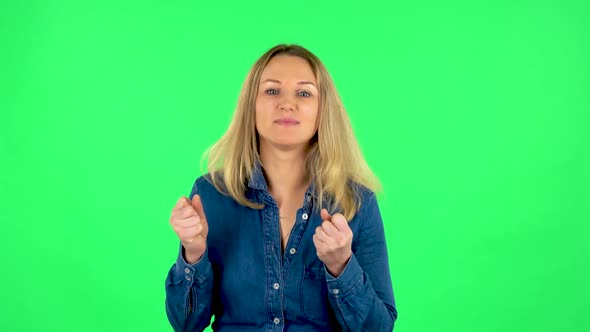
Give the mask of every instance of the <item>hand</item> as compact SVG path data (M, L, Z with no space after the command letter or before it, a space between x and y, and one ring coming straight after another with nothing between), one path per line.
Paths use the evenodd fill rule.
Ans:
M338 277L342 273L352 254L351 250L353 234L349 226L347 221L342 214L337 214L330 216L326 209L321 209L322 224L316 228L316 231L313 237L313 241L316 248L318 258L322 261L330 273L333 277Z
M170 220L170 224L180 240L185 250L185 258L189 264L193 264L199 260L205 252L206 246L206 242L208 231L208 225L201 201L200 196L195 194L191 202L186 196L181 197L173 208Z

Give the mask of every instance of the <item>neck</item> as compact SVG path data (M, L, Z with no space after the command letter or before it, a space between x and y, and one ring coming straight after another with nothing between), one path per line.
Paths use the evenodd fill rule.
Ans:
M287 150L274 148L266 146L261 143L260 150L261 161L264 166L264 170L269 190L280 208L284 201L295 198L300 199L297 196L306 190L309 184L305 175L305 160L307 152L307 148L291 149Z

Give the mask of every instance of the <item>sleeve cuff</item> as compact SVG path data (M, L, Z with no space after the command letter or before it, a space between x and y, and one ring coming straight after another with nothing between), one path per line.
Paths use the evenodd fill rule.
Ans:
M337 298L348 294L354 291L358 286L359 281L361 280L363 275L363 271L353 252L347 264L341 274L336 278L330 274L324 264L324 267L327 283L329 293Z
M207 247L203 255L200 260L193 264L189 264L183 257L183 247L181 242L180 244L178 257L175 266L175 272L177 277L181 278L190 283L194 280L198 282L202 282L206 279L206 275L210 272L211 266L208 257L208 249Z

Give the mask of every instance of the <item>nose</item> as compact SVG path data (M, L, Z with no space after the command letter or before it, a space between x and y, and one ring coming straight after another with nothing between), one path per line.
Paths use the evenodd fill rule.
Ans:
M280 109L282 110L293 111L294 109L293 105L289 104L287 104L283 103L282 105L281 103Z
M283 110L290 111L294 111L295 107L295 102L288 97L286 97L282 99L279 105L280 110L283 111Z

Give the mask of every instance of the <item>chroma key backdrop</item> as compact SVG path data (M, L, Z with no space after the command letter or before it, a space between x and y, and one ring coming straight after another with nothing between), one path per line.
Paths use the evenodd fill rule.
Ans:
M194 180L201 174L200 155L227 130L245 76L257 57L278 43L298 43L317 53L333 77L367 161L382 182L383 190L378 197L386 231L392 280L399 314L395 332L571 332L590 331L589 311L590 199L590 6L588 0L400 1L124 1L22 1L1 1L0 14L0 332L172 331L164 310L164 280L177 255L178 239L169 224L171 209L180 196L189 194Z

